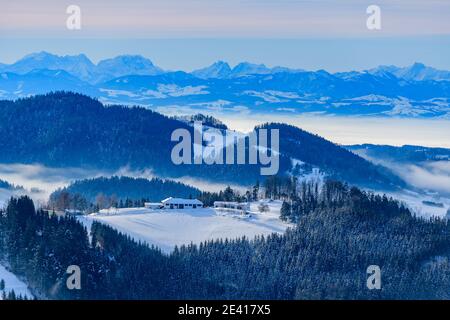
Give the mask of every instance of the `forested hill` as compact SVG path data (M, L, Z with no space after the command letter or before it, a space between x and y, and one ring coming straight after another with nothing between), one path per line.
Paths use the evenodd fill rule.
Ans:
M167 118L160 114L141 108L130 108L118 106L105 107L99 102L86 96L74 93L59 92L25 99L20 99L14 102L0 101L0 162L6 162L41 163L58 167L65 166L107 168L117 168L128 163L145 166L154 165L172 149L169 144L171 132L178 128L188 128L188 126L178 121Z
M310 165L319 168L327 174L329 178L376 189L382 187L388 189L404 186L404 182L387 169L383 167L375 165L359 156L319 136L307 132L297 127L285 124L277 123L271 123L262 125L256 128L275 129L279 129L280 133L280 148L281 152L286 156L292 159L297 159Z
M197 188L173 181L154 178L150 180L142 178L120 177L115 176L113 177L101 177L92 179L78 180L66 187L58 190L51 194L50 199L51 204L65 209L68 208L80 210L84 210L90 203L94 203L102 201L111 202L104 207L121 205L119 204L130 206L127 202L143 201L158 202L170 196L175 196L184 198L197 197L201 191Z
M176 142L171 142L171 135L174 130L184 128L192 132L193 128L183 121L178 121L141 107L105 106L95 99L79 94L64 92L58 92L14 101L0 101L0 163L38 163L53 167L80 167L84 168L116 170L126 165L133 169L151 168L157 175L167 178L190 176L216 182L250 185L265 178L260 174L260 165L174 165L171 160L171 152ZM280 128L281 153L279 174L293 171L291 157L304 162L308 165L317 167L334 177L364 186L368 185L385 189L400 184L391 174L383 172L365 160L330 142L295 127L275 124L266 126Z
M53 167L75 167L116 170L126 165L133 169L152 169L157 174L163 177L178 177L187 176L200 177L205 180L246 184L254 183L259 177L259 165L174 165L171 160L171 151L176 142L171 142L171 135L174 130L183 128L192 132L193 127L184 122L175 120L141 107L103 106L99 101L80 94L65 92L57 92L14 101L0 101L0 163L39 163ZM288 160L285 166L287 170Z

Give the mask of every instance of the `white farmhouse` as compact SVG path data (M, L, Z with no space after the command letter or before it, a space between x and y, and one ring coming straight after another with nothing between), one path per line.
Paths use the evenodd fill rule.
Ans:
M163 208L168 209L195 209L202 208L204 204L200 201L196 199L192 199L174 198L170 197L161 201Z

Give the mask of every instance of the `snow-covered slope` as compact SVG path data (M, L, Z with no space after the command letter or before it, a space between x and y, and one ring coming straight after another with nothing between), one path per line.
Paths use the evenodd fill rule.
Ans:
M450 199L446 197L442 197L436 194L433 195L421 194L417 192L405 190L401 192L386 193L387 195L392 197L402 202L416 215L423 218L428 219L435 217L445 218L448 210L450 210ZM426 202L438 204L440 206L427 205Z
M28 297L29 299L33 297L26 284L21 281L12 273L7 270L1 265L0 266L0 281L2 278L5 282L5 292L8 293L12 290L14 290L16 296L19 295ZM0 291L0 300L2 300L2 296Z
M290 225L279 220L281 201L268 202L270 211L265 213L257 212L257 202L251 205L252 214L247 217L222 213L210 208L187 210L153 210L142 208L136 208L104 210L96 214L80 218L80 220L88 226L95 220L109 225L124 233L128 234L136 240L140 240L158 247L164 252L169 253L177 246L193 243L197 244L204 241L224 238L233 239L242 237L253 238L258 235L266 235L274 233L283 233Z

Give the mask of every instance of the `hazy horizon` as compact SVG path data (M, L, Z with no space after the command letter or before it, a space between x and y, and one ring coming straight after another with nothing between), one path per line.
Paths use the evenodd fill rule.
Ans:
M257 64L264 64L269 67L280 66L296 69L315 70L326 70L331 73L338 72L367 70L382 65L393 65L404 67L419 62L437 69L450 70L450 60L445 57L450 56L450 36L428 36L423 37L344 39L346 38L332 39L321 38L315 39L188 39L34 39L0 39L0 44L9 50L0 51L0 63L11 64L29 54L44 51L61 56L84 54L95 64L101 60L127 54L141 55L149 59L156 65L166 70L182 70L188 72L208 66L217 61L224 61L233 66L241 62L249 62ZM180 52L184 53L180 60Z
M206 1L192 0L155 0L151 1L131 0L124 3L101 0L95 1L79 0L74 3L67 1L44 0L40 1L23 0L3 3L0 15L0 46L8 49L0 51L0 61L10 63L30 52L45 50L59 54L75 54L83 52L95 62L105 58L127 53L139 54L150 58L156 64L168 70L193 70L223 59L231 64L244 61L312 70L324 69L333 72L368 69L381 65L392 64L404 67L418 61L436 68L450 70L450 14L450 2L443 0L422 1L418 0L380 0L375 3L369 0L316 1L268 0L259 1L255 0ZM368 18L367 7L375 4L381 9L381 30L368 30L366 23ZM69 5L77 5L81 11L81 30L70 30L65 26L69 15L66 11Z

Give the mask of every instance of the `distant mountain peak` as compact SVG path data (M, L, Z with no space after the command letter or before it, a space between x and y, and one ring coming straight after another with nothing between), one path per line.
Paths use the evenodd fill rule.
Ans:
M264 74L289 73L295 73L306 72L302 69L293 69L286 67L280 66L276 66L272 68L267 67L265 64L258 64L245 61L239 63L232 68L231 69L230 65L226 62L219 60L207 67L196 70L191 73L198 78L206 79L215 78L221 79L234 78L251 75Z
M26 55L15 63L17 64L17 63L29 60L41 61L47 59L52 59L61 63L64 61L70 60L75 61L86 62L90 64L93 64L89 58L84 54L70 55L58 55L50 53L46 51L41 51L39 52L33 53Z
M71 57L78 59L82 61L89 62L87 63L93 64L91 60L84 54L77 54L79 55L75 55Z
M114 58L102 60L96 65L84 54L59 56L45 51L41 51L26 55L15 63L10 65L1 65L1 71L14 73L22 75L37 70L47 69L50 70L62 70L84 81L95 83L127 75L154 75L163 73L162 69L157 67L148 59L139 55L121 55Z
M390 73L399 78L406 80L420 81L427 80L441 81L443 80L450 81L450 71L440 70L428 66L420 62L416 62L411 65L406 67L399 67L391 65L387 66L380 66L376 68L367 71L373 74L378 75L382 72L386 72Z
M214 78L222 78L220 79L226 78L229 76L232 70L228 63L220 60L215 62L211 65L207 67L196 70L192 72L193 75L199 78L205 79Z
M127 64L135 65L136 64L143 64L149 66L154 66L153 62L151 60L140 55L137 55L126 54L122 55L119 55L113 58L110 58L102 60L98 63L99 68L103 65L116 63L116 64L120 63Z
M211 65L218 66L228 66L229 68L229 64L226 62L222 60L219 60L215 62Z
M106 78L115 78L130 75L157 75L163 73L163 70L160 68L155 66L151 60L140 55L128 55L120 55L113 58L102 60L98 63L97 68L97 72L100 77L97 82L104 80Z
M426 65L420 62L416 62L410 67L413 69L421 69L426 68Z
M125 62L134 63L137 61L141 62L145 62L149 64L153 65L153 63L150 59L146 58L141 55L123 54L115 57L102 60L98 63L99 65L102 63L104 63L110 61L121 61Z
M248 62L241 62L232 69L232 73L231 75L232 77L236 77L245 76L253 74L267 74L271 73L271 70L264 64L256 64Z
M246 61L238 64L233 68L233 72L234 71L245 69L254 69L267 70L271 70L264 64L259 64L251 63Z
M46 51L38 51L40 52L36 52L25 55L23 58L19 59L19 61L29 59L41 59L45 57L51 56L52 57L57 57L57 55L50 53Z

